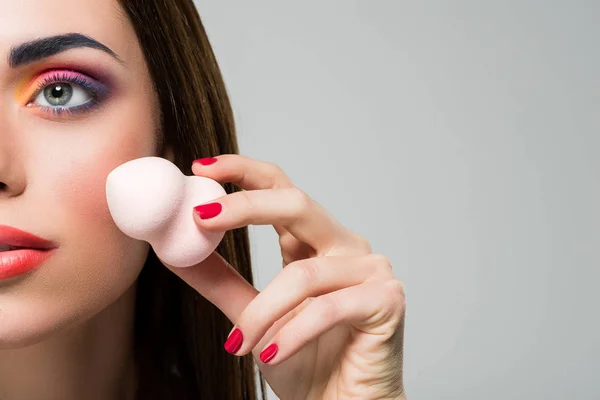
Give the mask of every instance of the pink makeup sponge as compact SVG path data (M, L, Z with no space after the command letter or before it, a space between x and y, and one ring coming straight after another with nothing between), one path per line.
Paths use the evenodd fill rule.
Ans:
M202 231L193 220L193 207L226 195L224 188L214 180L204 177L184 175L177 166L164 158L156 157L144 157L127 162L114 169L108 176L106 182L106 196L110 213L118 228L130 237L148 242L161 260L175 267L186 267L194 265L206 259L216 248L226 232L214 232Z

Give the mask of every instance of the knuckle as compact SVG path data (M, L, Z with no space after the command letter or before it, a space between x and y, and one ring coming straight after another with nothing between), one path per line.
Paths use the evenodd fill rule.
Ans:
M385 328L383 332L389 332L388 327L397 327L401 322L405 313L405 300L403 287L400 281L394 279L391 280L375 282L374 284L369 286L369 298L370 306L372 310L372 314L369 319L369 323L375 323Z
M406 307L406 298L403 283L399 280L395 279L389 281L384 284L384 290L386 294L386 308L391 311L394 315L398 317L404 314Z
M318 311L319 318L323 321L337 321L340 315L340 307L333 295L324 295L317 298L313 305L314 309Z
M393 267L391 261L387 256L380 254L376 254L369 255L372 264L376 271L382 275L382 276L387 277L393 276Z
M270 162L264 162L266 174L270 179L272 188L276 189L278 188L285 187L289 184L289 180L284 170L278 165L274 163Z
M269 174L269 175L274 176L285 174L283 170L279 165L272 162L265 161L264 164Z
M302 212L310 207L311 202L311 198L302 190L296 187L291 187L293 188L286 189L289 200L292 205L293 209L298 212Z
M240 205L245 208L253 206L252 205L252 201L249 195L248 191L243 190L241 191L236 192L236 195L240 200L243 204Z
M368 254L372 253L372 250L370 242L362 236L343 226L344 231L344 235L348 238L347 245L355 249L364 254Z
M366 252L370 253L372 252L372 248L370 243L366 238L362 237L360 237L359 242L359 246L365 250Z
M302 290L306 290L316 284L318 280L318 268L315 259L311 258L312 259L307 259L290 263L286 268L292 276L292 278L296 287L300 287Z
M241 204L237 205L236 208L238 210L244 211L240 213L241 220L240 222L246 225L250 223L250 218L253 213L253 203L248 191L243 190L235 193L236 197L237 197Z
M361 249L362 249L368 253L371 253L372 251L371 245L369 241L365 238L364 237L354 233L351 235L353 236L357 246Z

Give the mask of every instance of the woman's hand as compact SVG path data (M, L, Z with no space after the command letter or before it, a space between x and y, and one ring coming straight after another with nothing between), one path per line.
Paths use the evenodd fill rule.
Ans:
M225 345L227 350L239 357L252 352L265 378L275 393L282 399L404 399L402 375L405 299L401 282L394 277L390 262L385 256L373 254L369 243L337 222L327 211L294 185L278 166L233 154L214 157L209 165L194 162L193 173L224 183L230 182L245 190L222 197L195 209L194 218L201 229L223 231L250 225L273 225L278 234L284 268L272 282L260 293L244 279L216 252L197 266L186 268L169 268L220 309L235 325Z

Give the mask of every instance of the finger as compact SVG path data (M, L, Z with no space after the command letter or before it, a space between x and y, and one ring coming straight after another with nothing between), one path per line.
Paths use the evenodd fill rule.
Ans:
M243 355L251 351L274 323L299 305L308 298L315 297L337 290L360 284L371 279L388 280L393 278L393 274L389 260L384 256L371 254L359 257L319 257L293 262L285 268L256 296L239 317L235 323L237 328L242 332L244 339L242 344L234 354Z
M206 159L195 160L192 165L192 172L196 175L201 175L223 183L230 182L242 189L247 190L255 190L279 188L288 188L294 186L290 179L280 167L272 163L257 160L237 154L226 154ZM272 225L279 236L286 234L286 229L277 223ZM203 165L208 160L208 165Z
M254 190L278 188L288 188L294 186L290 179L280 167L275 164L269 162L261 161L237 154L223 154L210 159L215 161L209 165L202 165L202 160L197 160L192 163L192 172L196 175L201 175L223 183L229 182L245 190Z
M270 365L276 365L286 360L295 354L305 346L338 325L343 324L350 324L361 330L374 335L382 342L386 342L395 332L401 324L405 308L404 293L400 281L394 280L387 281L373 281L340 290L318 297L311 302L297 315L281 328L263 349L255 349L254 354L261 350L257 358ZM371 360L377 363L381 360Z
M244 191L232 193L215 200L210 203L195 207L194 217L200 228L212 231L224 231L250 225L268 225L279 224L285 227L292 235L313 248L317 251L325 252L335 245L345 240L348 231L331 216L326 210L298 188L286 188L282 189Z
M194 266L185 268L179 268L171 266L161 260L164 265L223 312L229 320L235 323L243 311L259 292L251 285L220 255L214 251L209 257L200 263Z

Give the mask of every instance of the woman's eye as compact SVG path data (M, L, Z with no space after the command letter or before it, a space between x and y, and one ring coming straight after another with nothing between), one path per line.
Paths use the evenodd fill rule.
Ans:
M93 97L89 91L77 85L66 83L54 83L44 88L38 95L35 101L39 106L50 107L63 107L67 108L80 106L90 101Z

